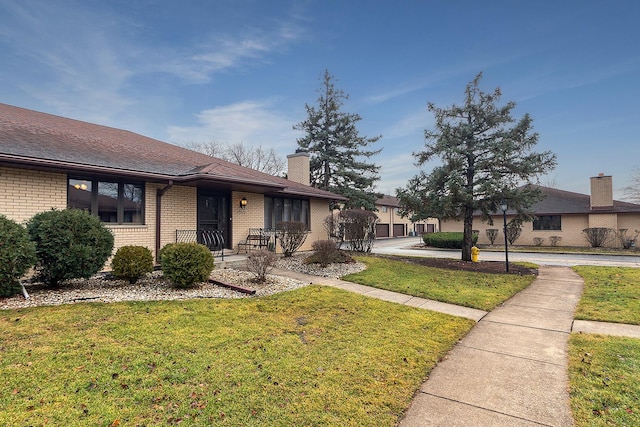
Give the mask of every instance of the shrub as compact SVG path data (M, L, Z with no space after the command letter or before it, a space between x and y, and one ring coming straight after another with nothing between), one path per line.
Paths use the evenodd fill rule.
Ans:
M545 239L541 237L536 237L532 239L534 240L533 241L534 245L539 247L543 245Z
M601 247L609 241L613 232L613 230L609 228L599 227L592 228L587 228L582 231L586 239L590 245L594 248Z
M344 227L337 214L330 214L324 219L323 224L326 232L329 239L334 241L335 245L339 248L344 240Z
M24 227L14 221L7 218L3 215L0 215L0 296L13 296L21 290L19 279L36 263L35 244L29 239L29 235Z
M491 245L493 245L497 237L498 237L499 231L498 229L487 229L486 231L486 235L489 240Z
M556 247L561 240L562 238L561 236L557 236L553 235L555 236L550 236L549 238L551 246L555 247L555 245Z
M182 288L187 288L192 287L197 283L207 281L214 267L214 258L210 250L204 245L196 243L172 243L163 247L160 253L160 257L163 274L175 287Z
M371 252L376 234L376 225L378 218L374 212L360 209L350 209L339 212L339 220L342 225L344 235L344 239L348 242L349 249L353 251L367 253Z
M632 236L627 234L628 229L621 228L614 232L617 238L618 238L621 244L622 248L629 249L633 247L637 238L640 233L640 230L635 230Z
M351 262L354 260L342 251L337 248L335 242L331 240L321 240L313 242L312 247L314 253L304 261L308 264L315 263L320 264L323 268L332 263L340 263Z
M430 233L422 235L425 245L438 248L457 249L461 249L463 244L464 232L439 232L437 233ZM473 234L473 245L477 245L478 238L478 234Z
M31 239L36 245L37 266L39 277L50 286L56 286L60 281L75 278L87 278L95 274L102 269L113 250L114 239L113 235L98 218L83 210L73 209L59 210L54 209L36 214L28 222L27 229Z
M277 236L285 257L290 257L302 246L308 234L307 226L303 222L297 221L284 221L276 224L277 232Z
M151 250L145 247L132 245L128 246L124 246L118 249L112 261L113 275L118 278L128 280L131 284L136 283L138 279L153 271L153 256Z
M521 222L517 221L510 221L507 226L507 239L510 245L513 245L520 236L522 231L522 226Z
M247 267L249 271L255 274L255 282L262 283L266 281L266 276L273 268L278 258L276 254L268 250L261 249L256 251L252 251L247 258Z

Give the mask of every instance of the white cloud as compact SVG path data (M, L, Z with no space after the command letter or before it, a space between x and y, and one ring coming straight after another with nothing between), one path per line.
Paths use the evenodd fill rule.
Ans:
M193 51L177 52L164 64L160 66L161 70L175 75L183 79L196 83L207 83L215 73L232 68L239 67L254 62L264 63L269 61L269 55L282 53L303 34L303 29L295 22L281 22L274 28L254 28L239 35L231 36L227 34L209 34Z
M28 96L28 100L18 102L24 106L42 104L47 107L35 107L57 114L103 124L121 126L123 121L132 123L132 110L145 111L152 107L153 87L160 90L163 85L170 91L181 83L207 83L218 72L270 61L269 57L285 51L305 31L298 24L300 18L292 17L281 20L264 20L241 31L233 29L223 30L215 26L196 31L193 42L160 40L146 37L145 28L155 23L128 13L127 7L106 3L90 5L80 2L72 2L63 7L56 2L36 1L32 2L0 2L0 52L3 58L12 58L0 72L0 78L16 89L16 98ZM163 102L177 102L166 98Z
M297 146L296 139L300 134L292 129L295 120L276 110L273 106L275 102L271 100L263 101L250 100L205 110L196 115L198 122L197 126L170 126L167 130L170 141L181 144L196 143L215 141L225 144L232 144L241 143L252 146L257 146L261 145L266 148L271 148L284 154L293 152Z

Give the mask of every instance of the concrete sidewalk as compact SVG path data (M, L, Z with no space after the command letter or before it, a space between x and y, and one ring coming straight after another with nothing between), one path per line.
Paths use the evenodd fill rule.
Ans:
M420 426L569 426L573 424L569 403L567 369L568 365L567 342L572 326L574 310L582 292L583 280L569 268L541 266L538 278L527 288L484 317L472 331L451 351L450 355L433 370L429 379L423 384L400 425L405 427Z
M472 319L478 323L432 371L429 378L420 388L399 426L405 427L440 426L572 426L573 421L569 405L568 382L568 338L571 331L635 337L640 337L640 326L573 320L574 311L582 293L583 279L568 267L540 266L538 276L531 285L489 313L483 311L410 296L336 279L312 276L287 270L275 270L271 273L311 283L318 283L397 303L423 308Z
M470 319L477 322L488 313L482 310L465 307L412 296L345 281L337 278L314 276L283 269L273 269L270 274L287 277L305 282L314 283L330 286L391 302L427 309Z

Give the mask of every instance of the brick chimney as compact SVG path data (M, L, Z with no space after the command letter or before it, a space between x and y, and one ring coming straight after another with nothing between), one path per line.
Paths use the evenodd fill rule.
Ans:
M296 152L287 156L288 162L288 173L287 175L289 180L306 185L310 185L310 156L308 152L301 150L296 150Z
M591 209L604 208L609 208L613 207L613 193L612 176L605 176L602 172L596 177L590 177L591 191L590 201Z

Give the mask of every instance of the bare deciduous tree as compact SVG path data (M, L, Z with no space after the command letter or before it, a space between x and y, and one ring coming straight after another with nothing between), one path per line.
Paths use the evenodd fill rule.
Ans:
M634 169L634 174L632 177L631 184L623 189L625 194L625 198L630 201L634 203L640 203L640 168Z
M220 143L213 140L206 143L192 143L187 145L187 148L213 157L223 158L224 152L224 146Z
M230 145L224 150L223 159L236 164L273 175L278 175L284 172L285 166L285 161L277 155L273 149L267 150L263 149L262 146L254 147L247 146L242 143Z
M188 145L188 148L210 156L220 158L226 161L275 176L284 174L286 163L284 159L278 156L276 152L272 149L266 150L261 146L254 147L241 143L225 145L217 141L211 141L207 143L193 143Z

